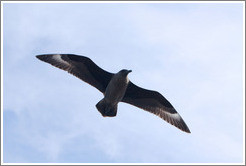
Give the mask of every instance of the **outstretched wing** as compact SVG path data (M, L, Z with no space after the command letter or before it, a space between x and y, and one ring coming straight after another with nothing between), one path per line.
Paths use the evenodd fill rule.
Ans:
M160 117L169 123L175 126L181 130L190 133L190 131L188 127L185 123L182 118L177 112L168 100L159 93L155 91L148 90L137 86L131 82L129 82L124 98L123 97L122 102L128 103L143 109L152 113Z
M111 79L113 75L113 74L106 71L102 69L98 66L90 59L84 56L80 56L71 54L45 54L43 55L37 55L36 57L41 60L61 69L65 70L84 81L93 86L103 93L105 92L107 86Z

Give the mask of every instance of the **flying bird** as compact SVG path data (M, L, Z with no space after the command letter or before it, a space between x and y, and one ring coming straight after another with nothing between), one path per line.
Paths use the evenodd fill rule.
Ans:
M82 80L93 86L103 93L104 98L97 103L96 107L101 114L105 117L112 117L116 116L117 112L117 107L119 102L124 102L133 105L142 109L150 112L158 116L181 130L190 134L190 130L182 118L168 100L157 91L149 90L140 87L136 85L129 80L127 76L132 70L123 69L116 73L111 73L104 70L97 65L88 57L71 54L44 54L42 55L37 55L36 57L41 60L70 73Z

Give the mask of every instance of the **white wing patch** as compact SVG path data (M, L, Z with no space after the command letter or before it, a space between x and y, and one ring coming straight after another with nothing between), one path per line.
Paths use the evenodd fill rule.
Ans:
M59 63L69 66L70 66L70 64L62 59L60 54L55 54L57 55L53 55L52 58L53 59Z
M162 117L163 113L166 117L167 116L178 121L182 118L181 117L178 113L170 113L164 110L162 109L164 108L158 108L155 110L158 110L158 113L155 113L159 116ZM166 108L167 110L170 109L174 109L172 108ZM154 108L150 108L153 110L154 110Z
M179 114L177 113L172 114L168 112L166 112L164 113L176 120L180 120L180 118L181 118Z

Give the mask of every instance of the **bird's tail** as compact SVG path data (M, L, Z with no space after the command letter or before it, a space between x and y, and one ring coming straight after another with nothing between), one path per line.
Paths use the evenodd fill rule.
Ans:
M115 105L113 105L105 100L106 99L103 99L99 101L96 105L96 106L98 110L102 115L102 116L107 117L105 116L112 117L116 116L117 112L117 104Z

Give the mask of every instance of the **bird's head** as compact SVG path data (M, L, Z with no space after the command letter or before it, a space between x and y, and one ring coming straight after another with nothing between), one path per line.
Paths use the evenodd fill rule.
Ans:
M131 72L133 71L131 70L122 69L122 70L118 72L119 74L125 76L125 77Z

